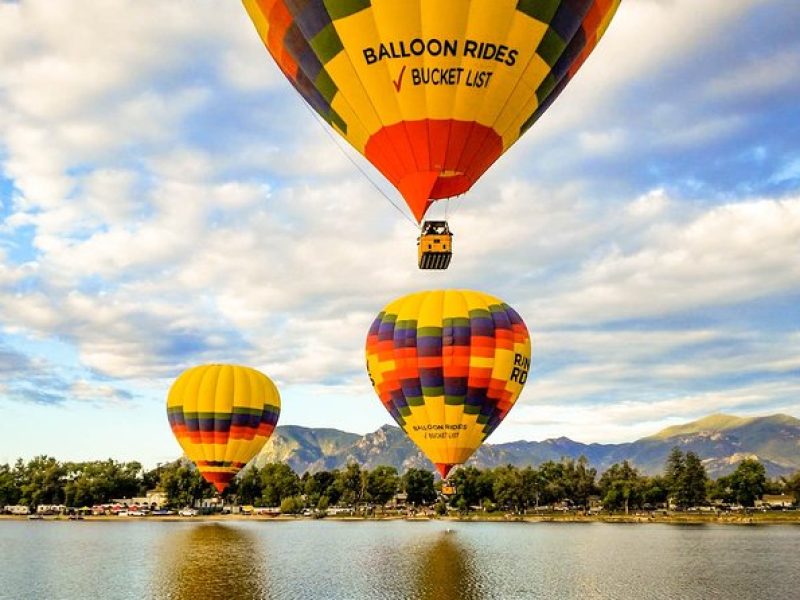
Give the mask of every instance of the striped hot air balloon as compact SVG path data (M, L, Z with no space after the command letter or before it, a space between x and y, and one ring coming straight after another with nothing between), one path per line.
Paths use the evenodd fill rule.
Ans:
M401 192L416 219L420 222L433 201L464 194L492 164L526 132L559 95L596 46L614 16L621 0L242 0L263 41L284 74L315 111L361 153Z
M214 364L194 367L182 373L173 383L167 398L168 419L173 432L188 458L196 464L203 477L222 492L233 478L262 448L273 432L280 414L280 395L274 383L262 373L250 367Z
M528 377L531 357L530 337L523 321L513 309L495 297L480 292L447 290L419 292L397 299L380 312L370 328L366 344L367 370L381 402L404 431L434 464L445 479L453 465L463 464L503 420L518 398Z

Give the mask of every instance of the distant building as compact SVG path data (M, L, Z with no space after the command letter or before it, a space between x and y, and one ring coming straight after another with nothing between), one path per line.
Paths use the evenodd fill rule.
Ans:
M792 506L795 502L795 498L791 495L784 494L774 495L765 494L761 500L756 500L754 505L758 508L787 508Z
M326 510L326 514L331 516L342 515L352 515L354 511L351 507L333 506L335 507L330 507Z
M167 496L165 492L154 490L149 490L144 497L123 498L119 499L112 499L111 504L130 508L131 507L143 508L149 510L158 510L164 507L167 503Z
M30 514L30 509L28 506L18 505L6 505L4 508L4 512L8 514L15 515L26 515Z
M254 507L253 514L258 515L280 515L281 511L280 507Z
M42 515L46 515L63 514L66 512L66 506L62 505L43 505L45 504L37 506L36 514Z
M210 498L203 498L195 501L194 508L198 509L215 510L221 509L224 505L224 501L218 497L214 497Z
M407 493L396 493L394 496L386 505L387 508L392 509L400 510L406 507L408 498Z

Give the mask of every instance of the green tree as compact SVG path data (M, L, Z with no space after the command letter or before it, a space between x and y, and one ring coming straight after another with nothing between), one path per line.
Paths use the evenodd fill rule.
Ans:
M142 486L142 468L139 462L122 463L110 459L102 461L94 461L79 463L68 463L64 465L65 473L64 496L66 505L76 507L88 506L108 502L115 498L131 498L138 494Z
M705 468L697 454L688 451L683 462L683 469L676 486L676 503L682 507L691 507L703 505L706 503L708 477Z
M161 471L160 489L167 495L167 504L175 509L187 506L193 506L197 500L214 495L215 491L211 485L204 480L197 469L185 463L177 462Z
M795 500L795 504L800 504L800 470L790 477L784 479L785 486L786 492L792 494Z
M663 504L667 502L669 493L668 487L663 476L655 476L653 477L646 478L643 489L643 503L652 505Z
M603 500L604 507L610 510L624 509L627 515L631 507L639 507L642 503L645 480L626 460L621 464L614 464L600 477L599 486Z
M759 461L751 459L745 459L739 464L734 472L731 476L730 485L736 502L746 507L750 507L754 506L755 500L761 498L764 492L766 481L766 469Z
M335 504L339 498L339 492L335 485L336 477L335 472L323 471L315 473L306 473L304 477L305 481L303 485L303 489L309 505L314 506L318 505L322 497L326 497L328 502Z
M672 449L666 461L663 479L666 485L670 497L676 505L681 506L680 501L680 488L685 469L685 459L683 454L679 447L675 446Z
M159 463L156 468L142 472L137 495L142 496L146 495L146 493L157 488L159 484L162 465Z
M352 462L346 466L346 468L338 473L336 479L336 487L338 488L340 496L340 502L348 506L356 506L364 500L365 491L366 477L358 463Z
M562 475L566 497L570 499L576 506L587 508L589 503L589 497L595 494L598 488L595 483L596 473L596 469L588 467L588 460L585 456L581 455L577 461L566 459L562 460Z
M449 482L456 487L456 493L451 500L453 504L457 503L460 498L464 499L467 506L472 506L479 505L485 498L494 501L494 481L495 475L492 470L486 470L482 471L472 466L457 469L449 478Z
M494 498L498 505L508 510L513 510L518 513L523 513L527 506L527 495L523 483L523 479L519 470L511 464L494 469L494 487L493 485Z
M13 470L8 464L0 465L0 507L7 505L16 505L19 501L21 493L17 483L15 474Z
M238 480L237 491L239 502L243 505L253 505L260 501L263 493L261 471L254 465L246 469L241 475Z
M524 499L526 507L533 507L538 508L541 497L546 483L540 470L535 469L531 466L527 466L520 471L521 482ZM488 509L485 502L484 508L488 511ZM491 500L487 503L491 504Z
M736 502L735 494L732 485L732 475L720 476L717 480L709 482L708 487L708 497L715 500L720 500L726 503L732 503Z
M299 496L289 496L282 499L280 503L280 509L282 514L298 514L302 513L305 507L302 498Z
M539 504L550 505L567 499L567 492L564 471L564 464L560 462L550 461L546 461L539 466L538 470L540 474L542 485Z
M366 480L366 493L370 500L374 502L378 505L383 506L392 499L399 489L400 479L395 468L391 466L378 466L368 473Z
M281 502L286 498L300 494L300 480L296 473L287 464L281 463L268 463L261 468L260 473L262 494L261 499L265 506L274 507L280 506Z
M414 468L410 468L404 474L402 478L402 486L408 496L407 501L415 506L426 505L432 502L436 499L436 492L434 486L434 476L432 472L425 470Z
M31 506L42 504L61 504L65 502L64 491L64 486L66 482L66 468L54 458L46 456L37 456L26 464L22 473L21 492L20 501L24 504Z

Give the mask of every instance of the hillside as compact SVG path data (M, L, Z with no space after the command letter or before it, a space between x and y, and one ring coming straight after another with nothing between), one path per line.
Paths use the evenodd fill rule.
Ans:
M745 418L729 415L715 414L693 422L667 428L655 434L630 443L614 444L584 444L564 437L539 441L521 441L499 444L484 444L467 463L482 468L511 464L521 467L567 457L575 459L583 454L600 473L614 463L628 460L643 472L651 475L661 472L668 453L674 446L699 454L712 478L729 473L745 458L757 458L765 465L770 476L788 475L800 469L800 420L787 415ZM386 425L374 432L363 436L332 429L313 429L296 426L279 426L257 459L258 466L270 462L286 462L298 473L341 468L351 461L355 461L370 469L380 465L392 465L401 472L411 467L434 469L431 464L397 427Z

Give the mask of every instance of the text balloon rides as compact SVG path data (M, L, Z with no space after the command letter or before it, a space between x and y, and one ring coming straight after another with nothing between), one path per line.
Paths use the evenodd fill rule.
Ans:
M492 164L526 132L558 96L596 46L614 16L621 0L242 0L261 38L284 74L315 111L384 174L400 192L419 222L433 201L464 194Z
M531 356L531 345L528 331L521 317L510 307L495 297L476 291L447 290L419 292L397 299L380 312L369 330L366 346L367 369L380 400L400 426L434 464L444 479L454 465L463 464L503 420L518 398L527 379Z
M222 492L233 478L262 448L273 432L280 413L280 398L278 390L270 379L258 371L248 367L215 364L194 367L185 371L175 380L168 394L167 409L170 426L187 457L195 463L203 477Z

